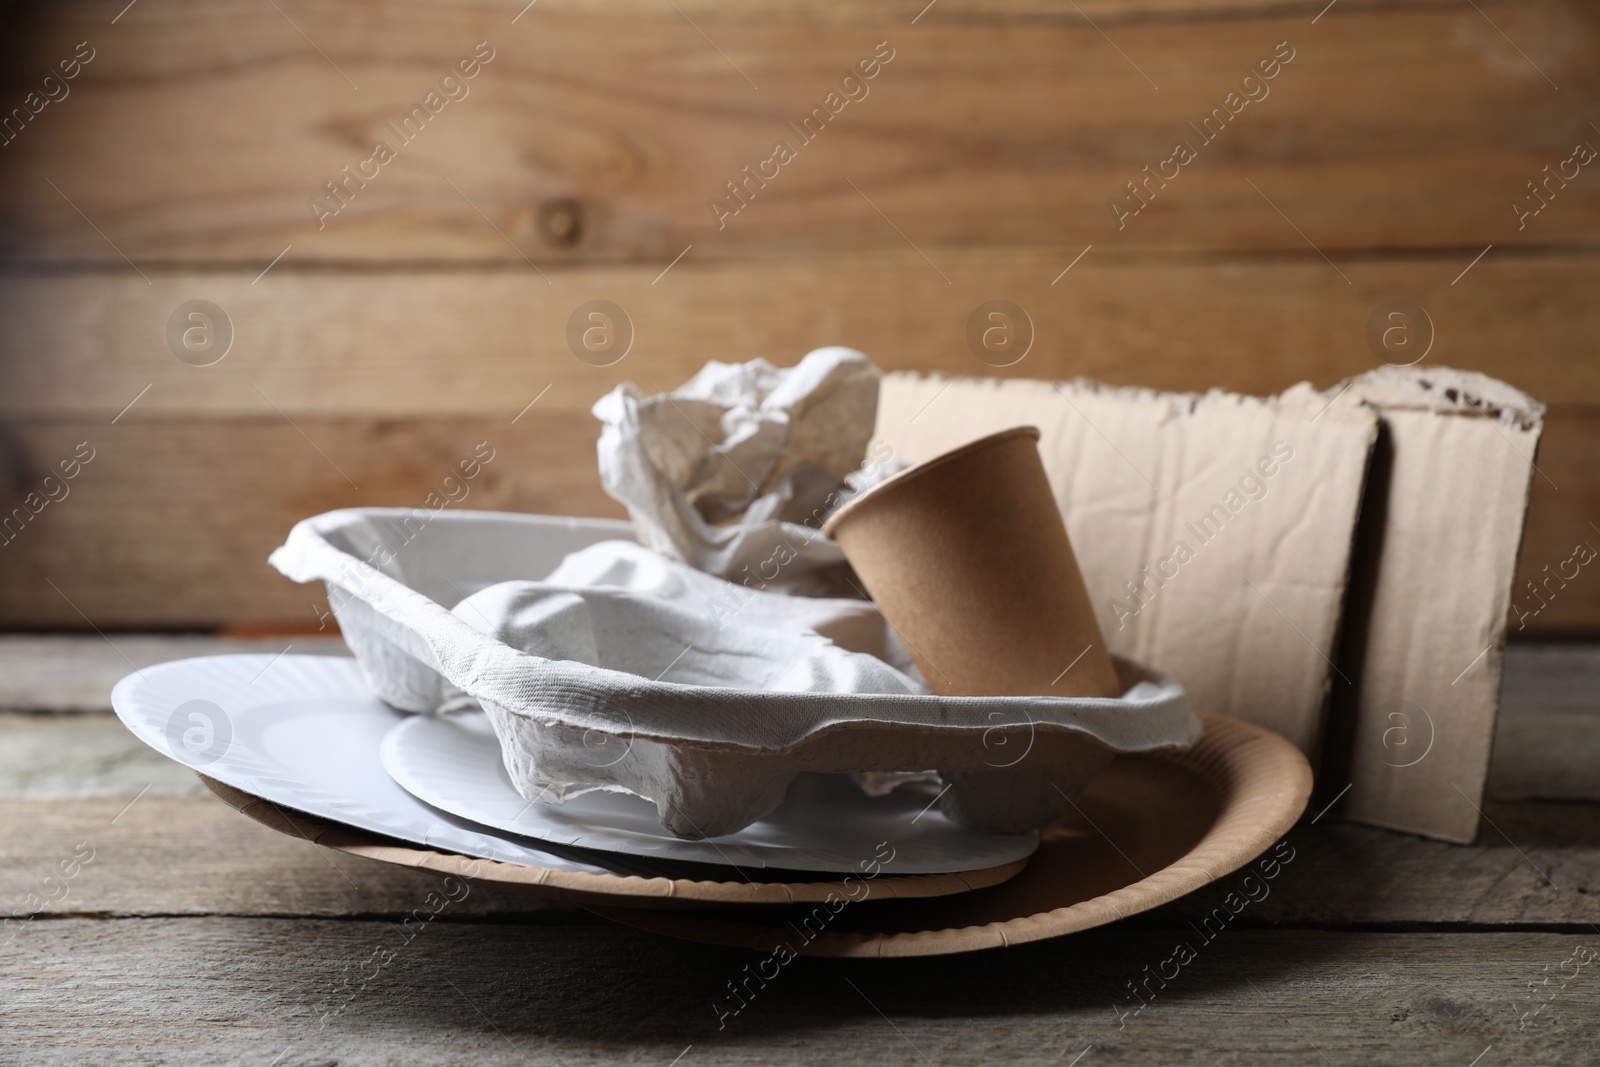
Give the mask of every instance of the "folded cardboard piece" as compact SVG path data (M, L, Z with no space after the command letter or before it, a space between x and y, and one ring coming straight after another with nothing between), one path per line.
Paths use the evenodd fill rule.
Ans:
M1378 425L1374 410L1357 404L1334 405L1306 384L1267 400L1217 392L1200 395L1021 380L948 379L892 373L881 384L877 433L897 457L916 462L1011 425L1038 425L1042 456L1108 645L1113 653L1158 665L1185 685L1194 707L1267 725L1315 759L1320 746L1363 484Z
M1092 384L888 375L882 383L877 434L897 456L914 462L1007 426L1037 424L1047 470L1111 651L1167 671L1185 685L1195 708L1239 717L1277 730L1321 764L1322 800L1352 820L1465 843L1475 837L1497 710L1509 605L1544 408L1515 389L1482 375L1443 369L1384 368L1320 394L1304 383L1272 398L1162 393Z
M1510 605L1544 408L1518 390L1481 374L1440 369L1384 369L1350 380L1334 391L1334 410L1362 407L1378 411L1381 423L1360 531L1339 667L1354 683L1336 687L1329 749L1319 785L1326 804L1343 792L1337 812L1355 821L1470 844L1478 829L1501 685Z

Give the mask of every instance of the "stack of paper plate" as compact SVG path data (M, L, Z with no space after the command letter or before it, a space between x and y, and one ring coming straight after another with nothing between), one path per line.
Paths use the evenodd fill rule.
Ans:
M122 680L112 694L117 714L140 739L201 773L218 796L248 816L283 832L347 852L573 901L618 921L696 940L813 955L917 955L967 951L1054 936L1101 924L1170 901L1242 865L1270 846L1303 811L1311 788L1311 771L1300 753L1276 734L1238 721L1208 715L1201 741L1183 753L1120 757L1079 799L1072 813L1038 834L996 835L962 829L940 815L933 786L909 786L876 798L832 776L803 776L774 814L734 835L700 841L683 841L661 829L652 804L631 795L596 791L558 806L524 800L505 776L496 739L479 712L437 717L403 716L372 696L352 659L287 655L209 657L147 667Z

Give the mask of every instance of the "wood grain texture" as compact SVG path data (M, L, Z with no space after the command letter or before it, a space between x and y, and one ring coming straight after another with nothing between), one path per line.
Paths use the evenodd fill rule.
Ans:
M45 106L9 145L0 191L0 245L15 259L150 267L182 262L263 266L292 244L286 263L669 261L692 242L699 261L882 249L1047 246L1071 255L1090 241L1130 248L1306 251L1307 241L1332 254L1354 249L1594 246L1600 231L1600 182L1585 174L1552 191L1550 207L1522 226L1510 203L1592 132L1586 103L1600 86L1600 19L1587 3L1343 6L1313 24L1314 6L1137 7L1107 31L1071 8L976 15L937 9L912 26L913 12L883 4L837 19L845 4L815 4L762 15L708 4L695 15L635 4L535 9L513 25L514 5L484 2L323 5L185 1L132 10L113 29L94 3L49 8L14 36L9 95L18 100L81 39L98 50L63 101ZM463 99L445 105L410 144L388 132L480 40L496 50ZM895 51L893 61L809 144L789 131L880 41ZM1208 144L1193 130L1280 41L1295 58ZM397 151L336 218L319 221L307 203L381 141ZM721 228L709 204L745 166L768 159L781 139L797 154ZM1198 155L1121 228L1108 203L1163 160L1183 138ZM581 204L581 236L570 246L541 239L540 205L563 196Z
M1507 650L1501 708L1493 750L1488 795L1500 799L1600 800L1600 654L1600 647L1588 644L1511 646Z
M176 659L223 654L316 654L349 656L348 648L331 626L322 634L296 634L292 638L170 634L64 635L0 634L0 713L15 719L29 718L48 723L47 716L82 715L103 719L111 710L109 695L116 682L135 670ZM76 747L63 739L58 745L63 759L70 759ZM12 780L0 776L0 792L10 787Z
M1499 376L1565 407L1545 447L1555 489L1537 490L1524 571L1561 559L1596 510L1595 273L1600 187L1584 169L1520 227L1510 202L1589 134L1600 15L1576 0L1537 5L1220 0L915 5L793 0L754 13L714 1L508 4L427 0L329 6L184 0L106 16L97 3L14 6L0 16L0 85L15 104L84 39L96 52L66 95L8 133L0 184L0 346L0 503L11 509L95 420L142 424L125 483L97 506L52 505L57 544L4 549L0 625L84 626L83 616L40 579L87 579L84 614L112 625L304 624L305 608L256 563L291 521L344 498L290 453L310 417L331 420L303 437L369 471L352 497L402 504L417 491L444 421L505 419L547 389L534 413L573 416L558 438L533 446L513 499L558 512L618 513L595 489L581 410L622 378L670 388L709 358L791 360L816 343L852 342L890 368L1073 377L1165 388L1272 392L1305 377L1324 385L1373 365L1364 328L1380 301L1418 299L1438 330L1431 358ZM881 39L896 50L870 87L720 228L707 203ZM471 85L321 228L306 204L481 39L496 51ZM1282 39L1296 59L1122 229L1106 205ZM999 296L1028 308L1038 340L1028 360L1000 373L977 362L963 336L977 303ZM238 327L234 350L216 367L187 367L166 353L163 324L181 301L216 299ZM573 359L563 334L574 307L596 296L621 303L638 329L628 360L603 370ZM1600 594L1577 585L1529 623L1533 633L1600 632ZM575 200L576 240L561 240L548 209ZM188 452L227 458L226 478Z
M1540 447L1530 495L1528 522L1514 589L1510 638L1534 634L1600 635L1600 565L1600 490L1600 410L1589 408L1572 411L1560 409L1549 421Z
M1062 380L1074 377L1177 391L1223 388L1260 396L1308 379L1324 388L1378 365L1366 337L1368 321L1385 301L1415 299L1433 320L1428 362L1489 373L1549 403L1600 406L1600 362L1593 358L1593 338L1600 334L1600 256L1552 256L1493 249L1452 287L1474 253L1346 262L1350 285L1314 253L1281 258L1198 261L1130 255L1097 245L1062 275L1083 244L1056 255L991 249L941 257L937 269L912 252L734 265L681 262L658 281L660 266L550 269L549 282L523 271L317 272L277 268L257 281L255 272L154 272L150 285L130 271L0 277L0 377L0 416L103 415L107 422L150 385L123 421L274 414L424 418L515 413L548 386L536 410L582 411L624 379L648 388L674 389L710 359L791 364L812 347L843 343L864 350L885 369ZM175 358L164 341L164 326L177 307L195 298L216 302L231 320L234 346L217 364L196 368ZM1012 367L996 368L977 358L967 340L968 321L982 303L998 298L1021 305L1032 323L1033 347ZM632 325L633 347L612 367L594 367L572 354L566 323L580 305L596 298L618 303Z
M64 915L208 914L405 917L444 877L341 853L273 831L242 816L206 792L197 796L161 796L154 791L138 796L0 800L9 817L0 850L4 859L0 898L39 920ZM551 903L528 894L478 887L452 906L450 916L530 915L549 911ZM88 858L71 877L62 878L61 862L72 860L75 851ZM93 760L86 753L82 768L92 772Z
M100 714L22 714L0 712L0 797L121 797L123 804L135 796L201 796L207 792L193 771L143 743L114 718Z
M259 826L208 796L159 796L152 791L128 807L131 796L0 800L0 813L11 828L0 842L0 900L22 900L38 889L79 841L89 843L95 858L68 882L66 896L39 904L39 916L274 915L402 917L439 877L327 850ZM1477 846L1459 847L1351 824L1300 825L1287 836L1294 854L1262 899L1237 918L1238 926L1291 925L1344 928L1446 924L1507 929L1569 927L1580 932L1600 917L1600 807L1527 802L1491 804ZM1230 893L1243 895L1244 871L1131 921L1137 925L1173 929L1204 920ZM501 917L546 910L548 901L510 891L484 888L461 903L451 915ZM91 754L80 763L87 774L95 769ZM199 867L207 872L203 879L183 874Z
M622 518L625 512L599 488L594 449L599 426L586 412L536 406L512 423L525 394L508 392L507 413L494 418L386 419L277 414L231 419L154 418L14 420L0 428L12 488L0 514L8 514L84 441L96 450L61 500L43 505L0 550L0 627L205 628L227 625L312 631L325 624L322 590L287 582L264 562L295 522L319 512L347 506L418 506L481 440L497 450L461 507ZM1573 538L1600 541L1588 523L1600 514L1600 471L1591 460L1600 448L1600 419L1556 413L1548 422L1540 467L1562 486L1561 491L1535 491L1522 565L1525 578L1572 555ZM1529 618L1522 636L1600 631L1600 582L1585 570L1540 613Z
M1120 930L951 960L836 963L796 960L721 1028L715 1003L733 1004L728 989L758 957L610 928L436 923L405 943L390 923L218 918L32 922L0 963L10 1051L28 1064L103 1063L206 1063L383 1064L669 1063L678 1055L687 1063L1061 1064L1082 1055L1129 1064L1304 1062L1391 1062L1462 1067L1492 1044L1507 1063L1582 1063L1595 1023L1593 966L1554 994L1534 1000L1527 986L1594 944L1593 935L1228 932L1206 947L1137 1015L1128 985L1172 955L1174 934Z
M561 514L620 516L622 510L599 490L594 458L595 424L589 416L534 409L513 426L510 418L394 421L283 417L231 421L55 422L10 426L14 470L20 452L30 486L85 440L97 450L62 500L44 505L0 551L0 625L115 628L159 624L198 629L245 621L304 630L332 625L322 587L293 584L268 566L265 560L298 519L343 506L421 506L484 440L496 451L458 501L463 507Z

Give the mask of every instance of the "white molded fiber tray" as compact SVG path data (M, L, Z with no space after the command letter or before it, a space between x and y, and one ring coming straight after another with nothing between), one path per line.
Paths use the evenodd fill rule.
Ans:
M663 825L681 837L716 837L748 825L776 807L800 771L938 771L946 784L940 810L962 825L1005 832L1028 830L1056 818L1115 752L1187 746L1201 731L1180 686L1158 673L1122 660L1116 666L1129 693L1121 698L971 697L895 694L776 692L663 682L582 663L533 656L471 626L446 607L500 581L540 581L570 553L606 540L634 540L629 524L615 521L481 512L418 512L406 509L347 509L299 522L270 562L293 580L327 582L330 602L367 681L383 700L401 710L431 714L459 689L483 705L500 740L506 769L523 797L563 799L593 788L624 789L654 801ZM596 748L621 756L596 761Z

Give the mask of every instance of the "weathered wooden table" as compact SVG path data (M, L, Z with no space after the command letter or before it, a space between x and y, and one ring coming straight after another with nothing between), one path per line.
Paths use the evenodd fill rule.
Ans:
M1118 926L1084 935L980 955L896 962L796 961L721 1030L714 1006L750 956L626 930L564 906L478 888L408 940L398 927L439 880L300 843L250 822L205 793L191 773L141 745L108 713L107 690L130 667L203 652L281 650L287 642L121 637L0 639L0 917L0 1064L348 1064L713 1063L1034 1064L1418 1063L1457 1066L1600 1062L1600 647L1543 646L1513 648L1490 793L1478 845L1463 848L1325 820L1290 832L1297 858L1253 905L1138 1011L1130 990L1220 898L1229 882ZM338 644L295 638L294 651L340 651ZM354 1000L335 993L351 975L365 975ZM372 974L375 949L394 957Z

